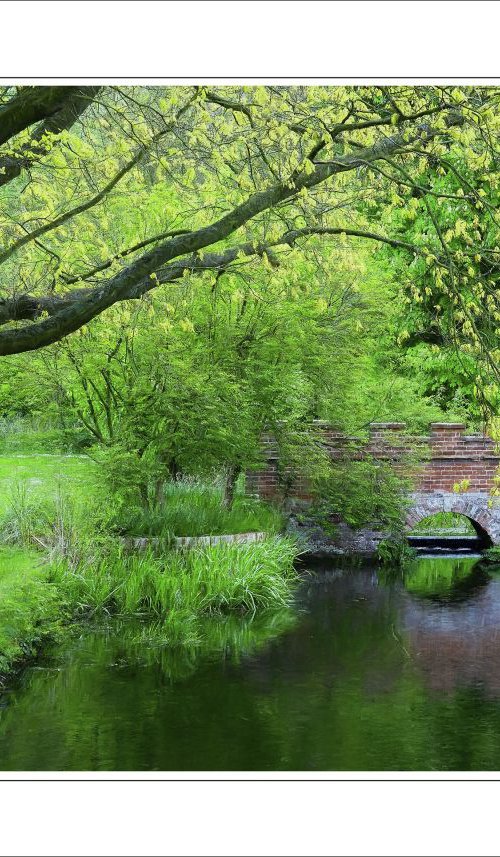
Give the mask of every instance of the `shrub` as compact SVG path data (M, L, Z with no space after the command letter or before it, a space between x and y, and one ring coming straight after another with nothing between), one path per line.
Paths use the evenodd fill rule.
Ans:
M382 540L379 544L377 550L377 558L384 564L398 566L404 566L409 563L414 562L417 557L417 553L408 543L404 537L398 536L394 536Z
M368 459L360 461L333 462L329 477L321 480L316 484L316 500L311 511L318 523L327 522L332 518L340 518L354 528L370 525L393 531L402 531L406 501L405 494L409 487L408 480L396 474L389 463Z
M500 565L500 547L494 546L482 552L482 560L490 564Z

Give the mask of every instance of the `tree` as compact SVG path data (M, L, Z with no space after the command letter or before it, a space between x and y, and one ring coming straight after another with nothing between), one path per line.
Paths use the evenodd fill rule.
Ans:
M330 242L343 235L386 245L419 264L439 270L434 291L450 289L462 312L462 269L470 254L482 258L474 269L481 283L491 278L491 267L499 264L492 226L487 236L473 237L463 261L453 251L454 236L446 237L434 213L435 201L460 200L468 236L478 210L484 209L493 224L496 187L496 142L499 122L498 93L494 88L412 87L223 87L215 89L199 87L113 87L100 90L70 87L5 88L0 95L0 161L5 185L0 189L2 244L0 266L3 296L0 305L0 355L40 349L69 335L120 301L135 300L190 273L231 271L256 259L276 267L293 248L304 248L314 235ZM390 214L410 199L422 200L428 213L429 232L409 238ZM471 189L456 163L462 160L466 170L478 157L489 182L487 190ZM450 170L457 176L464 195L438 183L439 175ZM456 312L441 321L456 324ZM385 232L371 226L382 219Z
M322 416L330 391L347 387L354 357L362 345L358 320L371 312L347 275L352 273L344 254L320 245L312 257L292 251L278 268L255 263L221 274L188 275L170 287L168 297L159 289L137 304L118 304L103 318L75 333L73 337L33 355L20 355L16 360L17 377L29 379L40 390L44 389L46 401L60 403L62 424L81 423L99 448L95 454L105 463L115 486L147 504L159 496L165 479L181 474L205 475L223 471L226 475L226 503L231 504L238 474L260 460L261 434L266 428L279 437L283 456L317 458L318 450L307 430L313 418ZM10 406L10 397L2 398L0 404ZM343 408L340 402L336 415L341 418Z

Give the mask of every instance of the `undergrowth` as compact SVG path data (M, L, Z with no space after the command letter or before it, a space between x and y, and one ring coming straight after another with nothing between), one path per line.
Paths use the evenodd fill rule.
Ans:
M237 495L230 509L225 508L222 501L222 492L218 486L190 481L177 481L165 484L161 500L151 509L143 507L124 507L110 524L116 532L133 536L155 536L167 538L171 536L190 536L228 534L261 531L274 534L283 529L284 523L282 514L274 507L242 494Z

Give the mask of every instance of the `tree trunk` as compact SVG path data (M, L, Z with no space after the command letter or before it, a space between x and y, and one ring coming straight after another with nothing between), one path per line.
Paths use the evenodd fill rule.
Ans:
M241 465L232 465L226 469L223 492L223 504L224 508L230 510L233 504L237 480L239 475L241 472Z

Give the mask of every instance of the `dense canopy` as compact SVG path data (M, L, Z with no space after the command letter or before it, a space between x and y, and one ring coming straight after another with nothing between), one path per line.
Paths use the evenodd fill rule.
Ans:
M495 88L438 86L350 87L293 86L163 87L4 87L0 94L1 307L0 354L37 349L65 337L119 301L138 298L189 273L245 270L255 257L274 268L293 253L311 253L322 242L331 245L364 239L393 249L409 318L401 333L402 341L461 342L484 357L496 374L495 354L490 353L500 317L497 290L499 255L497 222L499 94Z

